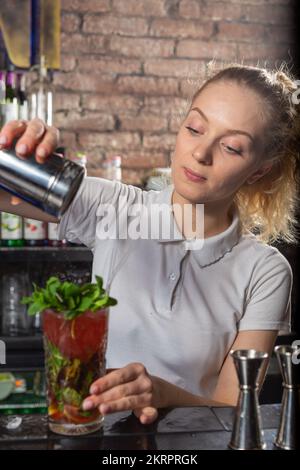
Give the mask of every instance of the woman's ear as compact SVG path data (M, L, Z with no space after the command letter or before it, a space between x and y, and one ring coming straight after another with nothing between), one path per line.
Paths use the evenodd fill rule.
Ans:
M272 162L268 162L263 165L246 180L247 184L252 184L259 180L261 178L270 171L273 165L273 163Z

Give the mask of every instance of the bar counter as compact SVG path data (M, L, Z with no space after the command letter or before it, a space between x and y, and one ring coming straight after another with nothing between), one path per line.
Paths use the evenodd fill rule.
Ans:
M150 425L142 425L136 417L130 412L116 413L105 417L104 425L101 431L80 437L70 437L53 434L48 428L46 416L38 414L26 415L18 415L23 418L21 425L14 430L7 429L7 424L14 416L0 416L0 450L130 450L226 450L230 440L234 413L234 408L230 407L217 408L213 407L188 407L161 410L158 420ZM261 405L262 422L267 449L277 449L272 445L278 429L281 404Z

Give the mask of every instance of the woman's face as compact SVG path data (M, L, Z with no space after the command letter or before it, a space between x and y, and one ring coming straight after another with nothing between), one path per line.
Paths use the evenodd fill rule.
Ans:
M231 200L237 191L251 176L255 176L262 164L263 137L265 122L262 104L258 95L245 87L231 82L216 82L207 86L194 101L188 114L181 126L177 136L175 151L172 160L172 175L175 191L182 199L195 203L204 203Z

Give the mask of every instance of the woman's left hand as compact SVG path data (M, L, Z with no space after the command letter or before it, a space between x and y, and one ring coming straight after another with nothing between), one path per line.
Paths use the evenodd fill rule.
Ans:
M132 363L122 368L118 369L111 372L97 380L91 385L90 390L91 395L84 400L82 407L85 410L90 410L98 407L101 414L103 415L126 410L133 410L135 414L139 419L142 424L149 424L156 420L158 414L157 410L159 393L158 388L158 382L155 377L150 376L143 364L137 363Z

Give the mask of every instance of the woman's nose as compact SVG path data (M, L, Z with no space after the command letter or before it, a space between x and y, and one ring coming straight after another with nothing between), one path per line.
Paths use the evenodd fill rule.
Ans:
M199 163L202 163L208 165L212 163L212 153L210 148L205 146L198 146L193 150L192 154L193 158Z

